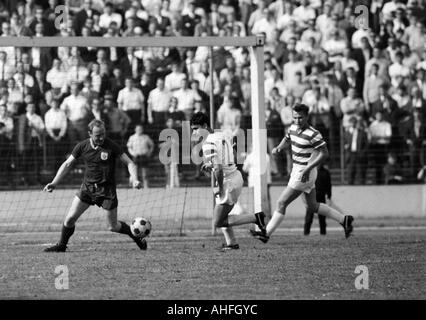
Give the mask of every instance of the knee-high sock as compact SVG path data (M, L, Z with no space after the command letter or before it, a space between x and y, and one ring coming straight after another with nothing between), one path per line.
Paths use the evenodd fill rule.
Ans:
M126 234L127 235L133 239L135 238L131 232L130 226L124 222L123 221L119 221L120 225L121 225L119 230L117 232L122 234Z
M68 242L70 238L73 234L75 230L75 226L70 227L66 227L64 224L62 227L61 234L59 242L59 244L67 245Z
M342 224L344 220L344 215L338 211L325 204L321 203L320 202L318 210L318 214L319 214L332 219Z
M284 214L277 211L274 211L274 212L271 219L267 225L266 227L267 235L269 236L276 230L283 220L285 215Z
M221 229L224 235L225 239L227 245L231 245L236 244L236 241L232 227L222 227Z
M243 214L239 215L229 215L228 218L228 226L230 227L244 224L255 223L256 221L255 215L251 214Z

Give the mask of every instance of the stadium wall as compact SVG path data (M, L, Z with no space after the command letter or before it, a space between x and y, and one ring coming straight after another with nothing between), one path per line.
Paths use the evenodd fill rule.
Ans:
M354 217L363 218L400 217L422 217L426 218L426 185L400 185L398 186L334 186L332 192L332 200L334 205L343 212L352 214ZM299 198L288 207L286 215L290 217L299 218L303 218L305 214L305 209L302 200ZM251 211L253 210L252 197L252 189L245 187L241 197L241 202L244 207ZM272 186L270 189L270 194L272 210L274 210L276 202L283 189L281 186ZM196 194L209 194L210 191L196 191L189 187L189 195L193 192ZM184 213L186 217L192 216L190 206L188 206L188 211ZM198 206L197 215L203 215ZM206 211L207 216L212 215L206 207Z
M355 217L364 218L397 217L422 217L426 218L426 185L400 185L398 186L334 186L332 192L332 199L335 204L346 212L351 214ZM302 217L305 213L301 199L298 199L288 207L288 215ZM283 187L274 187L271 187L271 200L274 208L275 203Z

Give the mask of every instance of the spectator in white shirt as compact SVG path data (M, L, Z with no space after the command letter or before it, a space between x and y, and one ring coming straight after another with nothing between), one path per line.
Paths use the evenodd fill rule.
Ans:
M80 58L76 56L72 56L69 60L69 65L71 66L67 69L66 76L66 86L71 86L72 81L73 82L81 82L89 76L89 70L80 62ZM62 91L66 91L66 89L62 89Z
M148 188L148 182L146 173L146 169L149 165L152 154L154 148L154 144L151 138L143 132L143 126L139 123L135 128L135 133L129 137L127 144L127 148L135 163L139 172L140 169L141 174L139 175L143 183L144 188Z
M342 68L345 72L349 67L352 67L355 71L357 74L359 71L359 67L358 62L354 59L352 57L352 52L350 48L346 47L343 51L343 56L341 59Z
M20 168L23 172L23 178L28 179L30 183L35 182L40 183L40 169L42 161L43 133L44 135L45 126L42 118L34 112L36 108L34 102L27 103L26 113L20 116L18 121L19 125L18 130L18 150L20 162Z
M25 87L26 86L30 88L32 88L34 85L34 78L30 74L25 72L24 67L24 65L22 61L18 61L16 65L16 72L13 77L17 83L18 81L18 77L19 79L21 74L23 77Z
M301 74L303 79L306 75L306 71L304 63L300 61L297 61L297 53L294 51L290 51L288 55L289 60L290 61L285 64L284 63L283 72L283 79L286 86L289 86L296 82L296 73L298 70Z
M68 130L67 134L71 144L74 144L87 138L88 134L87 126L91 118L91 112L88 103L87 99L80 95L79 84L76 82L72 82L70 89L71 95L65 98L62 103L60 108L65 112L69 121Z
M50 163L51 163L52 169L57 170L63 161L64 159L65 148L64 148L67 129L67 118L65 112L58 107L60 107L58 99L53 99L51 103L50 109L46 112L45 116L45 124L47 135L47 156Z
M322 47L329 53L329 61L333 62L337 60L342 58L344 50L347 48L347 44L345 40L346 39L341 38L337 29L334 29L331 33L331 38L325 41Z
M209 65L208 61L203 61L200 65L200 71L194 76L194 80L197 80L199 83L199 88L205 92L206 94L210 94L210 84L211 84L209 72ZM214 82L213 89L213 94L216 96L220 94L221 87L220 84L219 79L216 72L213 69L213 84Z
M301 0L300 4L301 5L294 9L293 15L298 22L299 22L299 26L302 28L306 28L310 19L314 19L316 18L316 14L314 9L310 6L309 0Z
M10 62L7 58L7 54L6 51L0 51L0 80L6 81L7 79L11 78L16 71L15 72L15 67Z
M330 3L331 2L325 2L323 6L323 13L318 16L316 20L316 25L317 29L321 32L322 35L326 35L331 28L333 24L332 19L332 7Z
M156 123L154 124L159 124L163 125L166 121L167 114L170 102L172 95L170 91L165 88L165 82L163 78L157 78L156 88L150 91L148 99L148 122L151 124Z
M386 156L390 143L392 135L392 128L390 123L384 120L382 111L378 111L375 115L376 119L370 124L369 129L369 134L371 142L371 147L370 152L372 153L374 164L373 162L373 167L375 170L375 184L383 184L383 169L386 162Z
M257 9L251 13L247 24L248 25L248 29L251 30L255 22L261 19L264 15L264 10L266 6L265 0L258 0L256 6L257 4Z
M384 4L382 9L381 12L385 21L388 20L393 20L393 13L400 7L400 3L398 4L399 1L397 0L390 0Z
M12 117L7 114L7 106L4 104L0 104L0 144L1 148L0 157L0 172L4 173L3 175L4 183L8 182L11 186L13 180L11 167L12 163L12 159L13 151L16 147L12 141L14 128L14 122Z
M178 106L177 109L185 114L185 118L189 121L193 113L195 99L196 97L194 92L189 86L189 84L187 78L183 78L181 81L181 88L173 93L173 96L177 98L178 102Z
M46 74L46 81L51 85L53 90L58 91L60 91L65 87L66 83L67 73L62 70L61 66L61 62L59 59L55 59L54 58L52 67Z
M255 22L250 32L254 35L262 33L264 33L266 37L265 42L270 43L274 40L273 37L273 31L275 30L277 25L274 16L273 12L268 10L266 7L264 10L264 17Z
M189 79L191 82L194 78L195 74L197 74L200 70L200 62L196 61L195 58L195 51L191 49L192 50L187 50L185 54L186 56L186 58L184 62L185 64L185 69Z
M144 123L145 121L145 111L143 107L145 98L141 90L134 87L134 82L132 78L128 77L125 81L125 88L119 91L117 101L119 109L124 111L128 115L132 122L131 122L129 130L133 130L136 124L141 122Z
M403 55L402 52L398 51L395 55L395 63L389 66L389 75L391 79L392 86L397 87L398 83L396 78L399 76L403 77L407 77L410 75L410 71L408 67L404 66L402 63L403 59Z
M284 97L287 95L287 89L283 80L282 79L280 74L276 67L272 67L271 72L272 77L269 78L265 80L265 85L264 83L265 91L265 97L267 97L270 95L271 91L274 87L278 89L280 95Z
M8 113L12 115L16 115L17 114L19 110L18 109L19 104L23 102L24 97L25 93L22 89L16 85L16 81L12 78L10 78L7 83L7 92L8 92L7 96L5 96L7 99L7 107Z
M362 99L356 96L356 89L351 86L348 90L347 96L342 99L340 103L340 109L343 115L342 125L345 130L348 130L351 126L351 120L349 120L355 116L357 119L361 119L362 116L365 109Z
M117 28L121 29L122 23L122 17L120 14L113 12L114 8L114 5L110 2L106 2L104 8L104 13L100 16L99 25L101 28L108 29L113 21L117 24Z
M165 76L165 87L169 90L173 92L181 88L182 80L184 78L186 78L186 75L179 70L179 64L177 63L172 63L171 68L172 72Z

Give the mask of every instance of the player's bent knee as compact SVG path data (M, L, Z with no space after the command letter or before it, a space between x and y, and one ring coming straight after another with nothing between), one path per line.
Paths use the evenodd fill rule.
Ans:
M284 212L286 209L289 203L287 201L283 200L279 200L278 202L277 200L277 205L278 211Z
M77 220L77 218L72 217L70 218L65 219L64 224L64 226L68 227L72 227L76 225L75 224Z
M308 203L305 205L307 210L311 212L318 212L319 207L319 203Z
M74 227L75 225L75 220L74 222L68 221L70 220L65 220L63 224L65 227L70 228Z

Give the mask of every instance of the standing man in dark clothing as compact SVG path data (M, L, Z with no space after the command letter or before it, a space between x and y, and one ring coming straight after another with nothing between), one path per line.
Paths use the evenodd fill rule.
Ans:
M95 119L89 123L89 138L82 141L75 146L72 153L59 169L53 181L45 186L44 191L52 192L71 169L72 165L79 159L83 160L85 164L85 175L80 189L75 196L68 213L62 226L61 236L59 242L55 245L44 250L46 252L65 252L67 248L67 244L75 229L75 223L84 212L92 205L96 205L103 208L107 214L107 218L110 231L128 235L138 246L142 250L147 250L147 245L146 240L133 236L129 225L122 221L117 221L117 212L118 202L116 190L115 169L116 159L119 159L127 165L131 180L134 188L141 188L141 183L138 179L136 165L120 147L106 136L105 126L103 122Z
M318 175L315 183L316 193L316 199L318 203L326 203L326 198L331 199L332 194L332 190L331 179L329 170L324 166L326 165L321 165L318 169ZM304 229L304 235L309 235L311 226L313 221L314 214L308 210L306 210L305 222ZM318 215L320 230L320 235L326 235L326 217L322 215Z
M369 144L368 140L368 136L365 130L364 125L362 120L353 117L349 119L351 126L345 133L344 137L345 161L347 166L348 180L348 185L353 185L355 182L356 175L359 174L360 182L361 185L364 185L366 181L366 174L368 163L368 159L367 155Z

